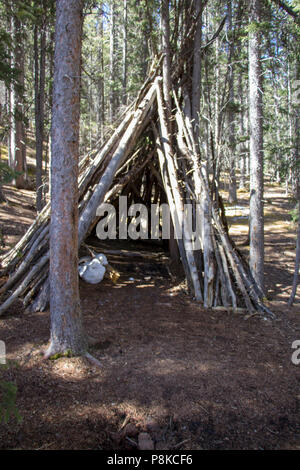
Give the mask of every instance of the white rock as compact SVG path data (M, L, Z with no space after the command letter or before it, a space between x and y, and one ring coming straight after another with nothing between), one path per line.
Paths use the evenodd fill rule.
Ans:
M83 258L79 261L78 272L80 277L86 282L93 284L97 284L102 281L106 271L105 267L108 263L106 256L102 254L98 254L92 258Z

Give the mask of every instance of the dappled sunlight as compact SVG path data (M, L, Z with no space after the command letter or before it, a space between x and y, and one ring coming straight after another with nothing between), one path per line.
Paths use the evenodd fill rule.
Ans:
M295 207L295 201L286 193L284 188L276 183L270 184L265 184L264 201L264 225L265 247L265 277L268 296L273 302L283 298L287 301L291 291L292 279L294 269L295 259L296 238L297 224L293 223L290 211ZM249 203L249 193L238 192L238 204L226 205L226 211L230 211L228 217L229 233L237 244L237 247L242 251L244 255L249 256L249 245L243 245L248 236L249 224L248 217L239 215L235 217L232 215L235 211L235 207L248 209ZM296 302L300 301L300 292L296 296ZM223 193L227 197L226 192Z
M237 234L243 234L247 235L248 231L248 223L243 224L239 223L240 224L230 224L229 231L230 235Z
M96 448L98 435L109 449L113 444L119 446L127 442L125 428L134 433L151 429L151 435L159 442L163 435L174 436L174 444L199 434L206 443L207 436L214 436L214 446L219 441L234 448L234 442L224 440L228 434L225 430L234 427L246 446L249 441L243 427L245 422L250 436L256 428L263 443L265 425L275 432L279 429L277 408L284 408L287 413L294 409L295 399L293 393L297 380L295 366L289 365L290 348L286 341L283 322L278 325L283 336L274 332L275 326L251 320L244 322L239 317L219 312L209 314L189 299L179 285L173 287L167 280L164 287L148 286L138 289L134 282L117 289L107 280L99 286L88 286L82 282L82 305L86 327L89 334L99 341L90 351L100 361L101 367L97 368L83 358L61 358L51 361L44 361L38 352L49 340L49 313L35 314L25 317L17 316L6 319L9 359L19 357L18 365L12 367L10 373L17 381L19 389L18 405L24 417L24 424L15 428L24 433L24 445L37 449L43 445L73 448L72 433L74 426L85 436L86 447ZM44 441L40 442L36 430L43 426ZM60 436L59 440L52 438L57 432ZM289 416L290 427L293 421Z
M217 369L218 371L219 367L215 361L208 362L196 361L198 360L193 361L192 367L188 363L181 360L174 360L166 358L160 358L159 356L164 354L163 351L155 351L154 354L154 358L149 363L145 370L150 374L154 376L165 376L169 374L176 373L184 372L188 366L191 370L190 373L191 377L200 373L205 373L212 372Z

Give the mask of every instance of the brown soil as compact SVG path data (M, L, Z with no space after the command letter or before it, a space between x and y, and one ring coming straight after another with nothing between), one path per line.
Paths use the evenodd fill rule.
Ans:
M49 336L49 312L32 314L23 311L21 302L0 319L0 337L6 344L10 368L2 373L3 377L16 383L18 388L17 405L23 420L19 425L13 418L8 425L0 424L0 449L135 449L141 432L148 432L157 449L195 450L200 449L300 449L300 366L291 364L292 342L300 339L300 321L299 296L293 309L286 304L290 290L295 252L295 228L288 223L291 204L280 189L270 187L266 196L266 278L272 308L277 314L276 321L267 321L255 316L245 321L242 316L219 311L205 311L185 293L183 284L178 286L170 279L166 265L166 257L159 247L135 244L126 249L142 250L143 256L108 256L111 263L121 271L121 277L115 286L107 279L97 286L80 283L82 307L87 332L99 341L91 353L103 364L100 370L82 358L61 358L54 361L44 361L39 351L46 346ZM13 244L33 218L33 194L28 191L20 193L5 187L9 202L0 206L0 220L6 248ZM235 221L230 230L239 242L246 236L247 226ZM240 204L246 204L246 194L241 194ZM116 243L111 249L126 247Z

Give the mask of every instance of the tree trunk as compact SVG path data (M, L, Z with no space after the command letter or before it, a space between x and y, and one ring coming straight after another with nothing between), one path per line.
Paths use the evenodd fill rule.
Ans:
M293 281L293 285L291 295L289 301L290 307L293 303L295 298L297 287L299 274L300 256L300 193L299 170L299 149L300 145L299 124L300 113L299 109L299 105L296 101L294 104L293 114L294 112L294 131L293 154L293 162L295 175L295 179L296 189L295 193L298 203L298 228L297 235L296 256L294 276ZM298 80L300 73L300 67L299 63L296 63L296 70L295 79Z
M14 179L13 182L17 188L22 188L26 187L26 156L25 131L23 110L24 76L24 52L22 47L23 41L23 27L18 17L13 14L13 32L14 40L12 64L18 71L18 78L16 83L11 86L11 118L10 141L10 155L9 162L12 169L19 173Z
M169 118L171 114L171 69L170 46L170 36L169 13L169 0L161 0L161 23L162 45L162 51L164 55L163 64L163 94L166 107L166 111L168 122L168 130L170 133L170 125Z
M7 202L7 200L4 194L3 189L1 184L0 187L0 203Z
M58 353L63 353L70 350L74 354L80 354L87 348L86 339L83 329L80 308L78 280L78 187L79 135L81 47L82 36L83 0L57 0L55 50L55 59L52 122L52 150L51 169L52 177L51 200L50 253L50 301L51 323L51 343L45 357Z
M297 238L296 253L295 268L294 273L292 290L288 303L289 306L292 306L294 301L297 289L298 279L299 275L300 255L300 202L298 199L298 223ZM298 190L299 192L299 187Z
M110 22L111 20L110 29L110 80L109 87L110 85L109 102L109 117L110 123L114 123L113 122L115 115L115 78L116 80L115 73L115 37L116 33L115 28L115 2L116 1L112 0L111 3Z
M134 114L131 121L122 137L121 137L110 161L105 168L105 170L92 195L82 213L80 217L78 232L79 245L83 241L93 220L95 219L98 206L103 202L106 193L111 185L115 173L135 144L137 138L140 134L143 128L143 120L147 114L153 103L156 96L156 89L154 83ZM127 116L131 116L130 112Z
M123 105L127 105L127 0L124 0L123 15L123 52L122 50L123 55L122 62L123 60L122 67L122 84L123 92L122 101Z
M245 142L242 142L239 147L240 157L240 174L239 189L245 189L246 185L246 154L247 150ZM243 96L244 96L243 89L242 81L240 81L239 84L239 97L241 105L240 118L240 134L243 139L245 135L244 109Z
M103 28L104 14L102 10L102 2L100 6L101 10L99 14L98 27L98 33L100 41L100 46L98 52L98 57L100 68L99 73L99 77L97 82L98 100L98 105L97 120L100 131L100 138L103 139L104 130L105 114L105 107L104 84L104 56L103 47L104 43L103 32Z
M219 175L219 166L220 144L220 61L219 57L220 55L220 51L219 36L216 40L215 51L215 56L216 66L215 73L216 71L215 80L215 95L214 118L214 136L215 158L216 174ZM207 143L207 154L209 154L208 147L209 147ZM208 129L206 133L208 136Z
M199 140L199 117L200 109L201 87L201 54L202 32L202 0L195 0L195 13L197 20L197 24L195 34L193 57L193 66L192 89L192 114L194 133L196 143L198 148Z
M169 13L169 2L166 0L161 0L161 23L162 45L162 51L165 55L163 61L163 90L164 100L166 105L166 109L168 136L169 141L171 146L171 140L170 136L171 132L171 75L170 48L170 36ZM174 244L174 228L172 223L172 236L170 237L169 244L170 259L171 259L173 265L178 267L179 260L180 260L178 247L176 241Z
M252 27L249 33L249 113L250 135L250 216L249 220L250 240L250 268L253 276L261 291L264 292L264 224L263 201L263 119L262 96L262 75L260 49L261 34L258 28L260 17L260 4L259 0L250 0L250 22Z
M232 15L232 3L230 0L228 3L228 30L230 35L229 56L229 76L228 80L229 88L229 109L228 114L229 136L229 160L230 164L229 171L229 193L228 197L229 203L237 203L236 173L235 168L235 163L236 159L235 154L236 147L235 142L235 131L234 112L233 108L234 102L234 43L233 38Z
M43 153L44 131L44 112L45 90L45 66L46 44L45 25L41 25L40 32L38 26L35 26L34 33L34 45L35 67L35 123L36 145L36 207L39 213L43 207L43 198L42 175ZM40 37L40 45L38 39L39 35Z

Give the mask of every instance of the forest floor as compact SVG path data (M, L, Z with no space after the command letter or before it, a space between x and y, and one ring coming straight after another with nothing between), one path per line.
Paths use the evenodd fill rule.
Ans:
M0 339L5 341L10 368L2 371L2 377L17 384L17 406L23 419L0 425L0 449L101 449L105 450L136 449L141 432L146 432L157 450L238 449L300 449L300 367L291 362L293 340L300 340L300 299L298 294L294 308L288 308L287 303L291 288L295 254L295 226L291 225L289 212L294 205L279 185L267 185L265 197L266 234L266 284L270 306L276 314L276 321L264 320L257 316L244 320L242 315L203 309L185 293L184 286L170 278L167 267L168 258L160 248L147 245L127 245L135 251L129 256L108 255L109 260L122 274L115 285L108 278L95 287L80 281L82 309L87 332L99 341L91 352L103 365L98 369L82 358L61 358L54 361L42 359L40 349L45 348L49 338L49 312L31 314L24 310L21 303L14 306L0 321ZM16 242L34 218L34 193L4 186L8 202L0 206L0 222L6 250ZM238 204L233 208L227 208L231 234L238 243L247 236L246 208L248 194L240 192ZM113 249L126 247L116 243ZM249 248L242 247L246 255Z

